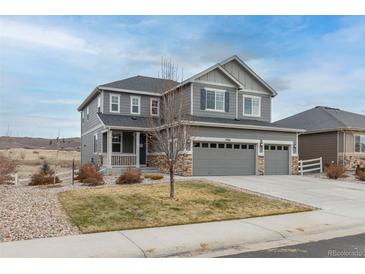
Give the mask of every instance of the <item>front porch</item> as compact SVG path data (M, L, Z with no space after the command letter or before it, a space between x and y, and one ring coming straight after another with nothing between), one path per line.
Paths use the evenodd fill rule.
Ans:
M134 167L138 168L147 166L147 133L145 132L117 130L108 129L102 133L102 153L100 159L101 164L103 168L109 168L107 169L118 168Z

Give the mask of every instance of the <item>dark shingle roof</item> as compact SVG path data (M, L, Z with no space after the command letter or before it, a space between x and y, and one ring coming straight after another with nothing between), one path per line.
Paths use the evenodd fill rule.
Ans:
M344 111L339 109L321 106L316 107L284 119L278 121L273 124L282 126L291 127L297 127L309 130L341 129L349 128L364 129L365 131L365 116L360 114Z
M146 117L129 116L125 115L108 114L98 113L99 116L103 123L107 126L121 126L128 127L147 128L148 126L148 122L146 118Z
M135 76L130 78L129 78L108 83L98 86L101 87L106 87L113 88L130 90L141 91L156 93L161 93L166 90L170 89L179 84L179 83L171 80L142 76Z
M267 127L280 128L286 128L269 122L255 120L247 119L240 119L238 120L234 119L220 118L193 116L192 121L200 122L213 123L218 123L227 124L238 125L259 126ZM296 129L296 127L286 127L291 130Z

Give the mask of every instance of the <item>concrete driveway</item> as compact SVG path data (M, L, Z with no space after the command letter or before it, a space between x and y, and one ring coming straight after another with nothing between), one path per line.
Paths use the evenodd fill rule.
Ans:
M302 203L322 209L322 211L336 215L365 220L365 184L344 182L317 178L306 176L210 176L204 178L237 187L261 193Z

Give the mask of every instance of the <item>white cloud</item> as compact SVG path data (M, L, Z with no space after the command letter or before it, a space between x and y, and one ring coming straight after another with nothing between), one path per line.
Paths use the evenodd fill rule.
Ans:
M15 40L21 42L30 43L35 44L40 46L76 51L80 51L85 53L94 54L98 53L98 49L91 47L87 41L64 30L59 29L46 26L32 24L19 22L6 19L0 19L0 30L1 28L0 37L2 39L8 39Z

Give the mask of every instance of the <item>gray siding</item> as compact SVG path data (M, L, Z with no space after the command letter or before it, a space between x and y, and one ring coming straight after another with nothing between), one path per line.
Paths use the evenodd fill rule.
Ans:
M235 101L236 93L236 89L227 87L223 88L222 86L209 85L198 83L194 83L193 86L193 116L211 117L230 118L234 119L236 116L236 105ZM201 106L200 102L201 96L201 89L205 89L203 88L210 88L228 91L229 93L229 112L219 112L207 110L201 110Z
M232 61L222 66L239 81L244 85L246 89L269 92L267 93L270 94L270 91L269 91L256 79L239 64L236 60L232 60Z
M205 74L197 79L197 80L215 83L225 84L230 85L234 85L234 82L225 75L224 74L221 70L217 69L215 69Z
M331 163L332 161L336 163L337 161L337 132L325 132L327 133L307 134L299 135L299 159L304 160L308 159L312 159L322 157L324 165Z
M81 122L81 133L83 133L98 125L101 125L101 123L98 117L97 116L97 97L96 97L83 109L84 115L84 121ZM88 105L89 109L89 119L87 119L86 110ZM82 116L81 117L82 114L80 112L80 120Z
M192 136L205 137L228 138L250 139L265 140L290 141L296 144L296 133L285 132L263 131L258 130L238 129L227 128L207 127L192 127Z
M193 116L213 117L228 118L232 119L236 118L236 88L217 86L213 84L209 84L193 83ZM253 93L241 91L239 91L238 96L238 119L247 119L271 122L271 95ZM201 89L205 88L210 88L228 91L230 95L229 96L229 112L218 112L206 110L201 110L201 103L200 105L201 97ZM243 115L243 95L247 95L256 96L261 98L261 112L260 117L252 117Z
M101 129L99 129L82 136L81 137L81 164L89 163L93 157L96 161L96 154L94 154L93 143L94 134L96 133L98 134L97 147L97 152L101 153L102 149L102 138Z
M139 96L141 99L141 116L150 116L150 98L158 98L158 96L138 95L140 94L124 93L114 92L104 91L104 104L103 102L104 109L104 113L109 114L114 114L119 115L117 114L126 115L134 115L136 114L131 114L131 109L130 100L131 96ZM119 113L111 112L110 111L110 94L116 94L120 96L120 111Z
M248 92L239 91L238 100L238 118L241 119L249 119L263 121L267 122L271 122L271 96L269 95L252 93ZM243 115L243 95L247 95L259 97L261 98L261 112L260 117L252 117Z

